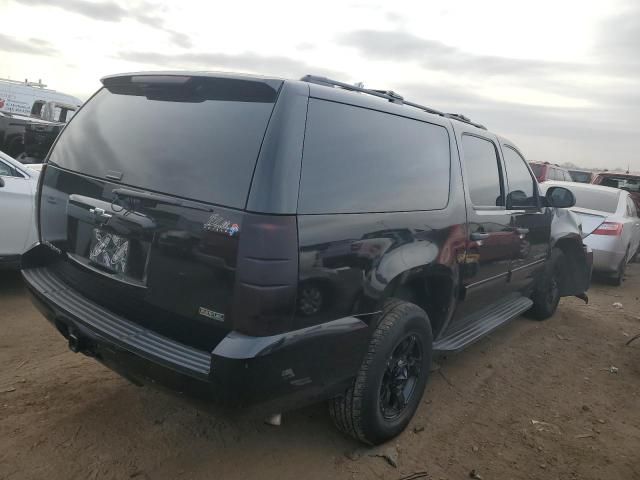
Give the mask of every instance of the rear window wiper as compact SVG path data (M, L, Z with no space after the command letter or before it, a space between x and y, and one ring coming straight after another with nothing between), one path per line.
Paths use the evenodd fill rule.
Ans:
M138 191L125 188L117 188L112 191L114 198L114 203L120 199L135 199L152 203L157 204L159 203L193 209L208 211L213 211L213 208L198 205L194 202L173 197L152 193Z

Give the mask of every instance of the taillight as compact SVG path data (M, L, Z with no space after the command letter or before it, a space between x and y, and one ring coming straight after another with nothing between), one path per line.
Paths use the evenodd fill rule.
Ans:
M267 336L291 330L296 306L296 295L298 280L298 252L297 221L295 216L277 216L246 214L242 222L238 252L235 293L233 312L233 328L242 333L254 336Z
M622 234L623 228L623 224L615 222L603 222L592 234L599 235L618 236Z

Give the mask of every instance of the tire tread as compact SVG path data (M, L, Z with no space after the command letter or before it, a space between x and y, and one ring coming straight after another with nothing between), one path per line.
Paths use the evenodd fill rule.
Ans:
M368 444L375 444L372 440L368 438L363 429L363 419L362 415L363 395L371 364L376 356L381 343L393 326L405 316L410 315L418 310L420 314L424 315L423 311L416 305L396 299L392 299L386 302L380 314L378 323L370 341L367 351L353 385L343 394L333 398L329 403L329 412L337 428L342 432L356 439Z

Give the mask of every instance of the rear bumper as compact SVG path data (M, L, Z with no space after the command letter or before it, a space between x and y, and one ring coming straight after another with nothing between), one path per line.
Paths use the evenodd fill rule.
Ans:
M616 272L625 254L625 251L621 241L618 237L594 235L589 235L582 241L593 250L593 267L594 271L612 273Z
M593 267L595 271L601 272L605 272L614 273L618 270L618 268L624 257L624 253L613 252L609 251L599 250L594 250L594 263Z
M267 337L253 337L232 331L210 352L202 351L157 334L118 316L78 294L46 267L23 269L23 276L35 305L69 342L72 349L94 357L113 370L137 384L155 384L177 392L226 406L239 407L263 407L271 411L281 411L328 398L344 390L355 376L367 347L369 332L368 326L357 318L349 317L295 331Z

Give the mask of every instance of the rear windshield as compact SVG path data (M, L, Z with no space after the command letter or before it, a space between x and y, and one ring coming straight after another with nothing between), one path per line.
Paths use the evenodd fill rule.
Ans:
M586 183L590 183L592 175L591 172L574 171L570 170L569 172L572 178L575 182Z
M193 77L180 86L148 83L112 85L99 91L75 116L61 136L50 157L50 161L68 169L99 177L122 175L121 183L167 194L238 208L244 208L257 157L276 98L279 82Z
M543 173L543 166L539 164L535 164L531 163L530 166L534 174L537 178L541 176Z
M614 214L618 206L619 193L614 191L610 192L597 190L586 188L572 187L571 190L574 194L576 198L576 207L605 212Z
M448 204L450 171L450 149L448 132L444 127L386 113L311 98L309 104L300 185L299 212L304 214L381 212L442 209Z

